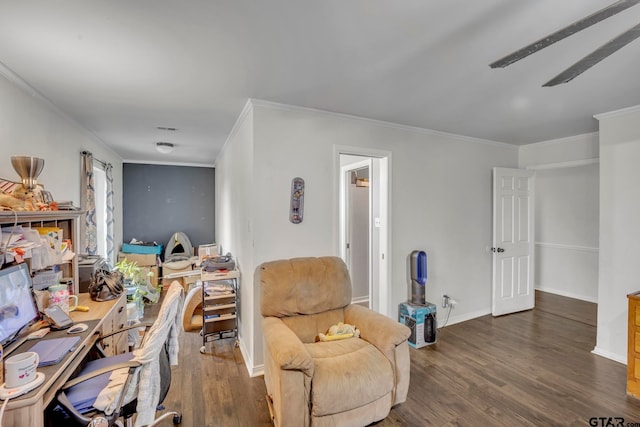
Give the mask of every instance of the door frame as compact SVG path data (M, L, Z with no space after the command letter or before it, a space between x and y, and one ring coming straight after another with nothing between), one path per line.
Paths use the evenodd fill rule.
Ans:
M341 233L340 236L340 255L350 269L351 267L351 251L346 249L347 237L350 233L350 222L346 219L350 217L347 189L350 184L350 174L355 171L366 167L371 175L373 159L369 156L360 161L341 166L341 181L340 185L341 189L340 220ZM373 282L372 278L373 272L372 258L373 256L372 231L371 224L369 224L368 231L367 265L368 275L368 294L367 296L369 309L373 307ZM369 222L371 222L372 216L373 201L371 195L371 187L369 187L368 207L367 205ZM355 304L361 301L353 300Z
M333 148L334 162L334 189L335 235L334 245L335 253L344 258L344 246L346 239L344 223L346 220L343 207L344 196L344 177L340 163L340 155L352 155L366 157L379 160L379 187L380 191L379 204L379 228L375 224L375 218L371 217L374 210L370 209L370 225L380 229L379 238L379 250L370 250L370 268L372 272L378 270L379 274L369 277L372 284L370 291L370 305L382 314L392 317L390 305L391 264L392 260L391 245L391 223L392 218L391 211L392 202L391 187L392 155L390 151L363 147L355 147L335 144ZM379 285L375 286L377 278ZM374 173L372 168L369 173ZM373 287L377 287L377 293Z

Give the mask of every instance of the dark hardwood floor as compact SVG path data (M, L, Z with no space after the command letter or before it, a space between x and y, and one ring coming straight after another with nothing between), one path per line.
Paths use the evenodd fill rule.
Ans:
M495 318L487 316L439 329L437 344L417 350L411 349L411 380L408 401L392 409L386 420L376 423L376 427L399 426L586 426L591 417L623 417L625 423L640 423L640 401L626 395L626 366L591 353L596 341L595 304L538 292L536 309L529 311ZM183 414L183 426L271 426L265 398L263 377L249 378L240 352L231 339L208 343L206 354L200 354L201 338L198 333L181 333L180 365L174 368L172 387L165 402L167 409L179 409Z

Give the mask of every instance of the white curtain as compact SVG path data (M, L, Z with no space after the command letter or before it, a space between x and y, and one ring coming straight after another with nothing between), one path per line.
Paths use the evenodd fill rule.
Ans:
M97 252L96 212L95 205L95 192L93 170L93 158L92 153L83 150L82 154L82 171L81 194L81 207L86 213L83 225L84 230L81 235L85 237L82 243L82 253L94 256Z
M114 246L114 214L113 191L113 180L112 165L109 163L105 165L105 170L107 183L106 188L106 229L107 251L106 257L108 262L112 265L115 265L116 260Z

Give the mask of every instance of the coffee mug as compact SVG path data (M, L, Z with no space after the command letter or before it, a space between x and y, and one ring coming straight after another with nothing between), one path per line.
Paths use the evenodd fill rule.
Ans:
M58 305L67 315L70 310L74 310L78 304L78 297L75 295L69 295L68 285L55 285L48 288L49 293L48 306ZM70 300L74 301L72 305L70 305Z
M26 385L27 384L36 379L36 371L39 361L39 355L35 352L26 352L9 357L5 362L5 388L14 388Z

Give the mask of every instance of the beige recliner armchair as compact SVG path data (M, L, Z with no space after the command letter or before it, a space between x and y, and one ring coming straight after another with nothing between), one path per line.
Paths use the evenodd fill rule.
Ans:
M264 340L265 380L272 417L276 426L364 426L387 417L392 406L406 401L409 384L410 362L407 340L411 332L407 327L385 316L363 307L351 304L352 289L348 270L343 261L336 257L298 258L264 263L256 269L255 282L261 287L261 306ZM354 325L361 331L360 337L317 343L317 336L339 322Z

